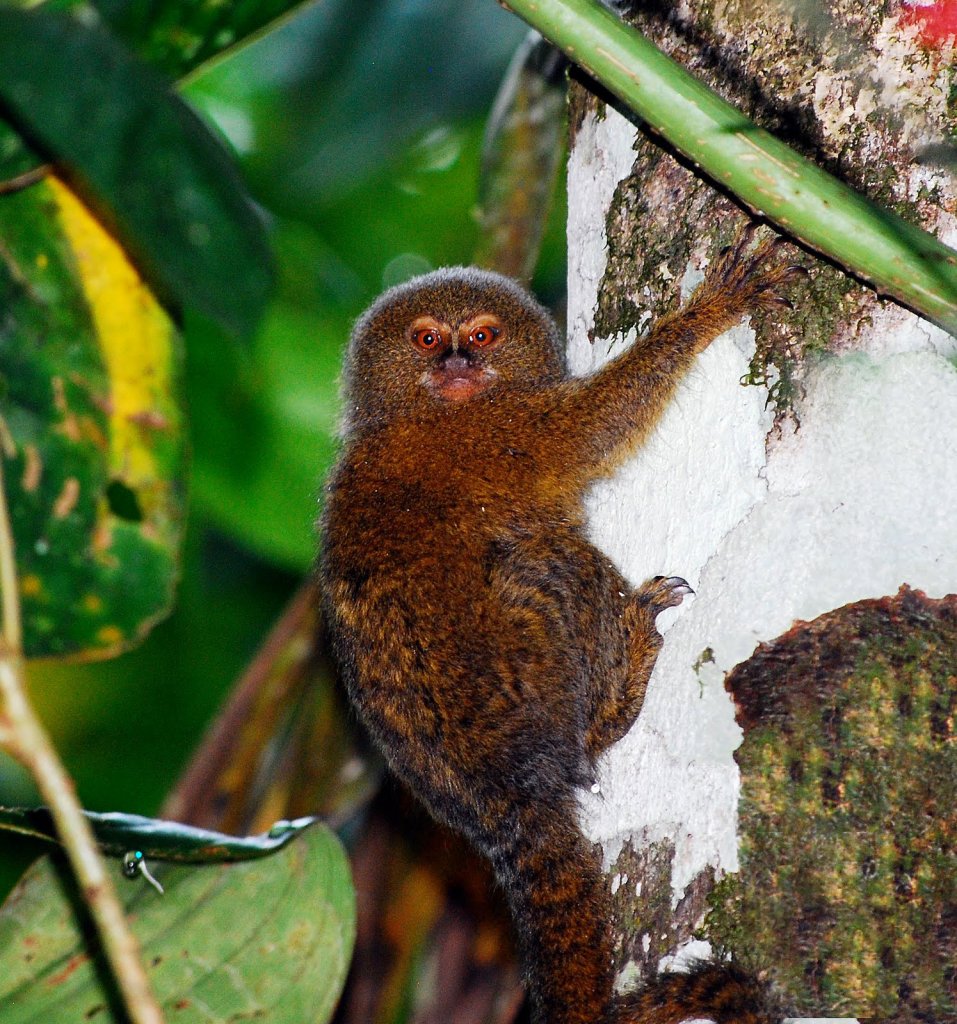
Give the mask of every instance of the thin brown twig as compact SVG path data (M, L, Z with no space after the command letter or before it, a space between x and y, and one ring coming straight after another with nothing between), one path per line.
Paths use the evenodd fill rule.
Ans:
M52 171L52 164L45 163L24 172L11 178L0 181L0 195L8 194L20 191L42 180Z
M27 698L15 553L3 477L4 452L0 449L0 599L2 603L2 634L0 638L0 745L28 769L51 812L78 885L98 931L103 949L132 1024L163 1024L163 1018L140 961L138 943L131 932L89 826L77 801L74 784L60 761L47 734Z

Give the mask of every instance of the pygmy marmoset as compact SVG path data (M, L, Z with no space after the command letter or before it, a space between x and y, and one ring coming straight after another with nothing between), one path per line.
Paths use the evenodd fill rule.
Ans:
M567 375L558 330L548 313L509 278L473 268L441 269L387 291L361 318L354 329L346 363L344 446L329 485L322 526L321 582L325 615L335 657L353 703L392 767L437 818L462 832L490 861L513 915L535 1023L673 1022L698 1015L742 1022L763 1020L748 982L731 969L707 966L688 976L670 975L635 996L614 997L608 890L597 859L577 822L576 788L593 783L597 757L628 730L636 717L662 640L654 623L660 610L678 604L690 589L680 577L654 578L635 589L586 537L582 497L594 480L607 475L646 438L697 353L751 310L782 304L780 290L797 270L769 260L769 243L750 254L748 233L713 263L689 303L658 321L649 334L588 378Z

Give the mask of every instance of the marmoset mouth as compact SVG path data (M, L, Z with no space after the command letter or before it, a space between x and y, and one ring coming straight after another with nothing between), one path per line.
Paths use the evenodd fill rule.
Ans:
M452 356L441 365L429 371L425 376L425 384L442 399L455 402L468 400L491 384L496 374L490 369L472 364L462 356Z

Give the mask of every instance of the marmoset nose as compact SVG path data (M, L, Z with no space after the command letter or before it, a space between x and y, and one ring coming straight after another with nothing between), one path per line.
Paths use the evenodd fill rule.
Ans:
M460 352L452 352L448 354L442 362L442 368L447 372L451 374L465 374L471 367L471 361L468 356Z

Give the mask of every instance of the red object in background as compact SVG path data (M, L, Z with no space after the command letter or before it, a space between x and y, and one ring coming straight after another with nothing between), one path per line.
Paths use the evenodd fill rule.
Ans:
M957 38L957 0L937 0L931 4L909 3L902 4L901 24L918 24L922 43L928 47L940 46Z

